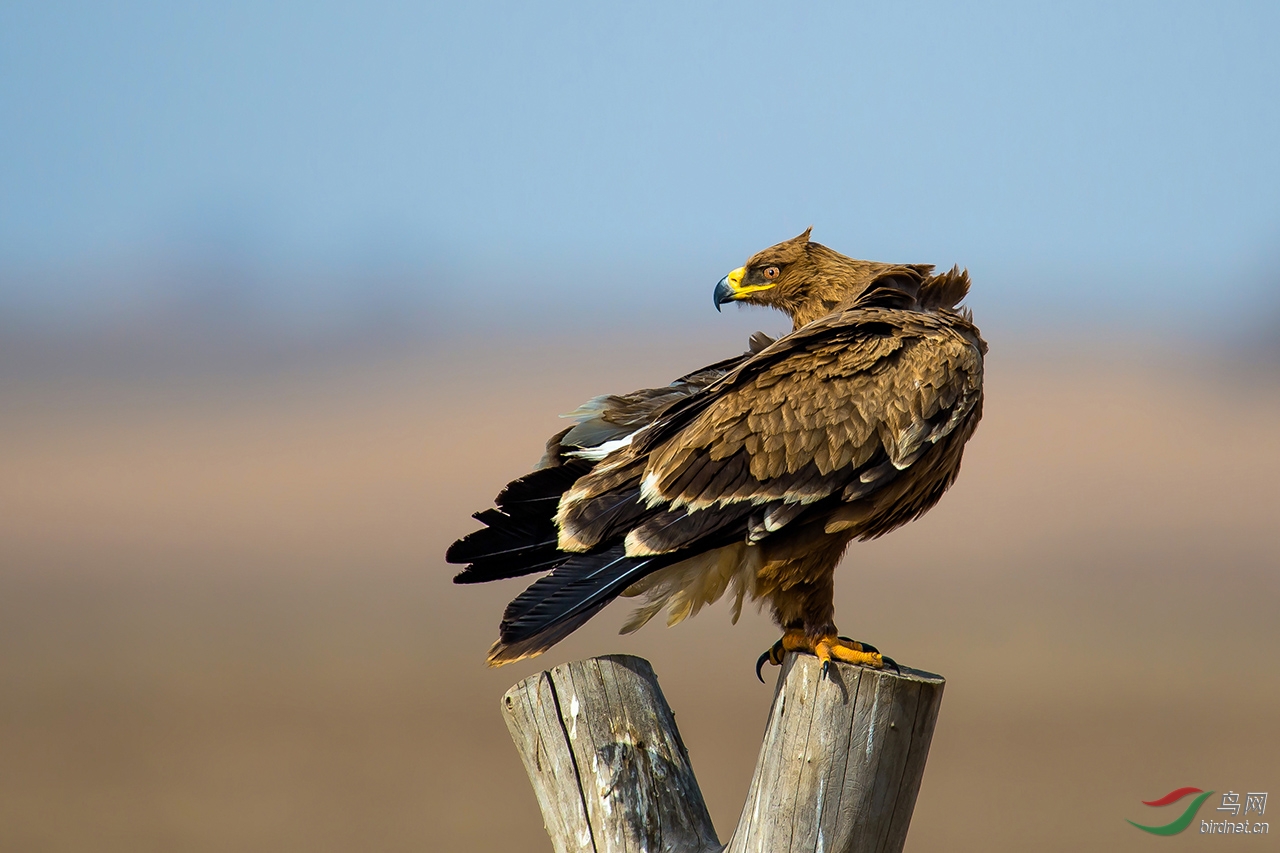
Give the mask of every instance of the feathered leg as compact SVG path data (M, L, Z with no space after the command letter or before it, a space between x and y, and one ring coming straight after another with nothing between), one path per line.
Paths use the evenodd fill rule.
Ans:
M756 675L763 681L761 671L765 662L780 665L787 652L798 651L813 654L823 661L823 674L828 673L831 659L878 668L885 666L886 660L875 647L840 636L834 624L834 570L846 542L833 542L832 547L796 560L766 564L761 571L759 579L773 605L774 620L784 629L783 637L757 660Z

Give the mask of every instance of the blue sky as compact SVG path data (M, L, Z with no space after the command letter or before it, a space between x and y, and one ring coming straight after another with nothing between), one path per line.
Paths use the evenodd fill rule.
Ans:
M757 249L814 225L814 238L857 257L968 265L979 283L974 303L1014 318L1146 316L1178 325L1211 314L1220 325L1272 296L1280 253L1280 5L1272 3L917 4L913 3L510 3L7 3L0 7L0 303L11 311L150 298L128 292L129 271L161 264L247 271L253 296L287 312L356 298L370 271L423 290L483 288L488 309L518 311L536 302L600 298L609 311L644 297L704 302L714 278Z

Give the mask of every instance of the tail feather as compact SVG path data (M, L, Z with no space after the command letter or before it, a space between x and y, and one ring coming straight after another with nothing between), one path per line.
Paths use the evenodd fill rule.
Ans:
M473 515L486 526L453 543L445 554L449 563L471 564L454 578L455 583L474 583L521 576L554 568L571 556L557 549L558 538L554 518L560 497L591 465L573 462L538 470L507 485L496 499L497 507Z
M453 577L453 582L457 584L471 584L520 577L540 572L552 570L564 563L570 555L558 550L554 542L537 548L525 549L501 559L489 559L477 560Z
M560 496L579 478L591 469L592 463L580 460L571 460L562 464L536 470L511 482L500 492L495 501L499 507L508 508L523 504L543 505L549 502L553 504L552 513L554 513L554 503L558 503Z
M489 663L495 666L539 654L586 622L632 583L681 558L668 555L649 557L627 557L623 545L619 545L597 553L573 555L551 573L535 582L507 606L500 627L500 638L489 652Z

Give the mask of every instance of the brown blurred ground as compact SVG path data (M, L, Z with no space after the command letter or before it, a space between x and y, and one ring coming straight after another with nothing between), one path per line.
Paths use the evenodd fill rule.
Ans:
M767 619L752 612L733 628L722 605L671 631L655 625L627 638L615 635L627 604L616 605L545 658L492 672L481 664L503 605L522 584L454 588L440 555L507 478L523 472L562 412L594 394L661 381L724 353L670 346L658 362L638 347L607 365L569 349L516 348L488 361L436 356L256 379L145 382L12 381L3 389L0 434L0 851L548 850L537 809L497 710L502 690L545 664L619 650L650 658L674 707L717 826L727 836L745 795L771 693L750 674L756 654L776 638ZM1262 368L1158 366L1159 353L1098 350L1088 356L997 348L989 364L987 412L956 488L929 517L877 542L854 547L838 575L838 624L907 664L943 673L949 681L908 850L1275 849L1275 839L1150 838L1123 820L1163 823L1177 816L1139 804L1181 786L1280 793L1280 498L1280 381Z

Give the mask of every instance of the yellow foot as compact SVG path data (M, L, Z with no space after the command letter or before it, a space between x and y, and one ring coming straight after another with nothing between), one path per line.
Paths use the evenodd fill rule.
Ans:
M896 669L896 664L890 659L884 658L874 646L834 635L825 635L815 638L798 629L788 629L780 640L758 659L756 669L757 677L763 682L761 671L765 662L779 666L788 652L797 651L813 654L823 662L823 675L827 674L832 659L881 669L887 663Z

